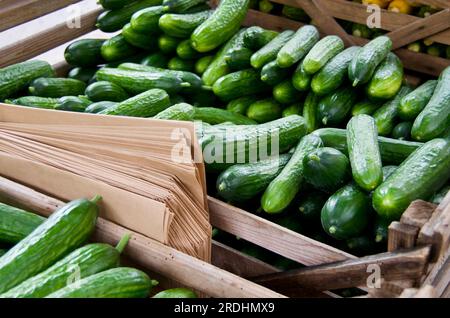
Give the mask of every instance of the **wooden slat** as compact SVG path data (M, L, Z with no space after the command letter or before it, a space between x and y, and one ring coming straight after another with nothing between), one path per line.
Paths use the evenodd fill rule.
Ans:
M437 205L426 201L420 200L414 200L408 207L402 215L400 219L400 223L406 224L420 228L426 224L431 217L434 211L437 207Z
M422 284L427 284L432 285L435 289L438 297L444 297L446 292L450 291L450 250L448 250L442 255L441 255L437 261L431 265L431 269Z
M438 8L450 8L450 0L414 0L414 2L421 4L422 4L435 7Z
M419 228L414 226L400 223L395 221L390 224L388 230L389 231L388 236L388 251L391 252L401 249L411 248L415 246L417 235L419 231Z

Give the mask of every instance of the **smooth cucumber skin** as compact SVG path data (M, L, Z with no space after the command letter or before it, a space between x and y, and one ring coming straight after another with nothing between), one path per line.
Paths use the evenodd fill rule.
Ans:
M94 77L96 72L97 72L97 68L93 68L87 67L86 68L82 67L76 67L72 69L71 69L67 75L67 79L68 78L79 80L87 84L88 84L94 81Z
M291 74L292 70L288 68L283 68L279 67L276 61L273 61L268 63L262 68L261 73L261 80L267 84L272 86L278 84L286 78Z
M328 195L322 192L318 191L314 191L309 193L301 198L298 206L298 210L302 218L306 220L315 222L320 220L321 211L328 198Z
M375 241L377 243L381 243L386 244L388 239L388 228L391 222L390 221L380 217L378 215L375 219L374 228L373 233L374 231Z
M132 46L145 50L150 51L155 50L157 44L157 40L156 37L150 36L146 33L142 33L135 30L133 28L129 22L128 24L127 24L123 27L121 35L124 37L125 41L132 45Z
M300 101L302 94L295 89L290 80L286 80L274 86L272 94L275 100L282 104L291 104Z
M282 114L282 107L277 101L271 98L260 100L255 102L250 105L247 111L247 117L259 123L263 123L271 121L280 118Z
M163 6L154 6L140 10L133 14L130 21L130 25L132 29L136 32L140 33L145 34L150 38L150 34L156 34L160 33L159 26L159 20L164 13Z
M113 247L107 244L96 243L84 246L74 251L44 271L32 277L6 292L0 295L0 298L43 298L56 291L65 287L71 280L73 281L77 278L83 278L118 266L120 253Z
M82 95L86 88L86 84L83 82L78 80L66 78L42 78L44 77L33 80L29 87L29 93L35 96L56 98L66 96L72 96Z
M171 54L175 52L177 47L180 42L180 39L163 34L158 39L158 46L161 52L162 52L167 55Z
M196 63L192 60L185 60L178 57L174 57L168 61L168 69L173 71L177 71L194 72L195 64Z
M227 110L236 113L243 115L246 115L247 111L251 104L252 104L258 100L259 100L259 98L255 96L245 96L233 100L228 103L226 107Z
M255 51L260 49L274 39L279 33L275 31L269 30L264 29L258 26L253 26L248 28L244 35L243 42L244 46L250 49Z
M351 116L355 116L363 114L370 115L374 113L381 106L379 102L372 101L367 99L363 99L365 100L360 101L355 104L354 105L351 110Z
M268 186L261 199L261 205L264 211L268 213L279 213L285 209L292 201L300 189L304 176L303 160L306 155L311 152L322 146L322 142L321 139L313 135L308 135L300 140L296 148L296 149L288 163L281 172Z
M302 61L303 67L306 72L311 75L316 73L331 59L342 51L344 50L344 43L338 36L330 35L325 37L315 44Z
M198 297L195 292L192 291L186 288L173 288L175 289L170 289L162 291L153 296L152 298L198 298Z
M319 40L320 37L319 32L315 26L310 25L306 25L297 30L293 37L284 45L277 55L276 61L278 66L282 68L286 68L290 67L302 59L312 48Z
M192 47L189 39L180 42L177 47L176 50L177 55L182 59L187 59L185 60L201 58L202 54L198 52Z
M5 100L5 104L10 104L31 107L35 108L50 109L56 109L56 108L59 104L59 99L57 98L50 98L34 96L24 96L16 99L10 100Z
M65 97L61 97L58 101L58 105L54 107L57 110L67 111L78 112L84 112L88 106L92 104L92 102L84 96L63 96Z
M332 195L327 201L323 207L321 213L321 221L323 229L331 236L336 239L341 240L347 239L361 235L367 227L371 219L373 214L369 195L367 194L357 186L352 183L345 186Z
M310 91L305 100L303 108L303 113L302 113L305 120L308 132L311 133L320 127L320 123L318 119L317 116L318 111L317 111L320 99L320 97L312 92L311 93Z
M195 109L194 119L203 121L210 124L218 124L226 122L230 122L237 125L256 125L257 122L245 116L228 111L223 109L212 107L199 107Z
M358 96L356 90L350 87L345 87L339 89L336 91L321 98L317 107L318 118L321 123L326 126L334 125L338 125L342 123L350 112L352 107L356 101Z
M162 16L159 20L159 28L166 34L173 37L182 38L189 38L192 33L197 27L208 19L212 14L213 10L209 10L191 14L177 14L167 13Z
M84 278L76 283L71 284L45 297L48 298L144 298L148 297L154 283L150 279L147 274L137 269L124 267L110 269Z
M190 121L194 120L194 117L195 111L194 107L186 103L181 103L171 106L164 110L153 117L154 119L173 120L186 121Z
M102 56L101 52L101 48L105 40L103 39L81 39L70 44L65 50L64 55L65 59L68 64L73 65L85 67L91 67L99 65L104 63L105 61Z
M286 30L278 35L271 41L253 54L251 58L251 64L253 68L260 69L266 64L276 59L278 53L287 42L293 37L294 33L292 30Z
M203 74L212 62L214 58L214 56L210 55L206 56L205 56L198 59L195 64L195 73L196 73L200 76L204 75Z
M126 41L123 35L119 34L109 39L104 42L101 48L101 54L104 60L108 62L120 61L136 54L137 53L137 49Z
M169 61L169 58L164 54L160 52L156 52L158 53L153 53L147 56L143 59L139 63L145 66L150 66L160 68L167 68L167 65Z
M382 163L379 149L377 128L374 119L368 115L358 115L351 118L347 125L347 140L349 157L351 165L353 178L356 183L363 189L367 191L371 191L381 184L383 180Z
M282 117L286 117L292 115L301 115L302 113L302 105L299 103L295 103L283 109L282 113Z
M399 117L405 121L414 120L417 116L425 107L430 100L437 85L438 81L436 80L429 80L424 83L402 98L398 109Z
M220 196L225 199L232 202L241 202L252 199L264 191L269 184L282 170L289 160L291 156L290 154L284 154L277 157L271 158L253 163L241 164L237 164L230 167L221 173L217 179L216 188Z
M397 220L412 201L419 199L425 200L429 199L431 195L446 183L450 176L450 145L448 140L442 139L435 139L426 143L409 156L398 168L395 172L374 191L372 200L374 208L380 216L390 220Z
M214 94L224 101L228 101L244 96L257 94L266 91L268 87L266 84L261 81L259 72L253 69L248 69L228 74L220 78L215 82L213 86L213 90Z
M352 254L357 255L365 256L368 255L372 255L376 253L380 250L378 246L371 235L363 234L363 235L347 239L345 243L346 243L348 249Z
M19 209L2 203L0 203L0 242L3 242L12 244L16 244L30 234L34 229L45 221L46 219L36 214Z
M95 202L84 199L80 199L71 202L60 208L51 215L45 222L38 226L35 230L9 250L0 260L0 292L2 293L6 291L44 270L66 254L72 251L86 241L94 229L98 213L98 206Z
M358 53L361 48L356 46L353 46L346 49L335 56L322 68L314 75L311 81L311 88L314 93L320 95L325 95L330 93L337 89L344 81L346 79L348 66L353 58Z
M396 139L405 140L410 140L411 134L412 122L401 122L394 127L392 133L392 137Z
M236 71L246 69L251 67L250 63L250 59L253 53L253 51L247 48L243 47L241 47L230 51L225 58L226 62L228 66L231 70Z
M385 59L380 64L376 69L367 87L367 94L369 98L376 99L388 99L392 98L397 94L401 87L403 80L403 66L401 61L395 54L390 52Z
M90 84L85 90L85 94L91 101L96 102L105 101L120 102L125 100L130 97L121 87L115 84L105 81L101 81Z
M198 27L194 31L191 36L192 45L198 52L206 52L211 51L227 41L239 30L240 26L246 15L249 5L249 0L222 0L218 7L210 17Z
M87 107L84 111L84 112L89 113L98 113L116 105L118 104L115 102L106 101L102 101L100 102L93 103Z
M292 83L295 88L300 91L307 91L310 89L310 85L312 80L312 75L308 74L304 69L303 64L304 63L300 62L297 67L293 75L292 79Z
M430 100L414 121L411 132L412 138L418 141L428 141L441 135L450 125L450 79L450 67L447 67L441 74L438 80L438 83Z

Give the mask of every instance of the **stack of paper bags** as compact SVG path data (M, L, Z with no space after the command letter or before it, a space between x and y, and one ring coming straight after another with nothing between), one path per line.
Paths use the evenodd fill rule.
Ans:
M201 150L197 144L193 123L122 117L96 115L37 109L0 104L0 175L28 186L62 200L70 200L82 197L90 198L97 194L102 196L102 217L205 261L210 261L211 249L211 230L207 205L205 176Z

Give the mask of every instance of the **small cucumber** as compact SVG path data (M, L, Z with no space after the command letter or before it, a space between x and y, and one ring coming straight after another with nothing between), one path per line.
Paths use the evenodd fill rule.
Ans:
M369 115L373 114L381 105L378 102L372 101L368 99L364 99L364 100L358 102L352 107L351 114L353 116L364 114Z
M134 55L137 53L137 49L126 41L123 35L119 34L109 39L104 42L101 48L101 54L104 60L108 62L112 62L122 60Z
M311 133L317 129L318 129L320 125L320 121L317 117L318 111L317 111L320 99L320 97L312 92L310 92L307 96L304 103L303 109L303 113L302 113L305 120L308 132Z
M348 249L352 254L360 256L372 255L378 251L379 250L378 246L371 235L367 235L363 234L363 235L350 238L346 240L346 244Z
M30 234L37 227L45 221L45 218L33 213L4 204L0 202L0 242L14 244L18 243L20 241Z
M212 62L214 58L214 56L210 55L209 56L205 56L197 60L197 61L195 64L195 72L199 75L201 76L206 70Z
M325 37L315 44L302 61L303 67L306 72L311 75L316 73L335 56L344 50L344 44L342 40L338 37L334 35L330 35Z
M289 40L293 37L294 33L292 30L286 30L278 35L271 41L256 52L252 55L251 60L251 64L254 68L259 69L263 67L266 64L276 59L278 53Z
M190 121L194 120L194 117L195 111L194 107L186 103L181 103L171 106L164 110L153 117L154 119L171 120L186 121Z
M37 78L30 84L29 89L30 94L35 96L56 98L66 96L71 96L82 95L86 88L86 84L83 82L78 80L66 78Z
M184 97L178 94L172 94L171 96L170 94L170 99L171 105L179 104L180 103L184 103L185 101Z
M177 47L176 50L177 55L182 59L188 60L200 58L202 54L196 51L191 45L191 43L189 39L180 42Z
M264 66L261 71L261 80L267 84L273 86L280 83L281 82L285 79L291 74L292 74L292 70L289 68L283 68L279 67L276 61L277 60L270 62L265 65Z
M239 47L241 48L236 48L227 53L225 60L229 68L233 71L243 70L244 69L251 68L250 61L250 59L253 53L253 51L249 49L244 47Z
M208 10L196 13L188 14L177 14L167 13L162 16L159 20L159 28L166 34L173 37L182 38L189 38L192 33L197 27L208 19L212 14L213 10Z
M213 86L213 91L221 100L227 101L238 98L243 96L252 95L265 92L267 90L268 86L261 81L259 72L252 69L248 69L228 74L222 77L215 82Z
M198 298L197 294L191 290L186 288L172 288L174 289L170 289L162 291L153 296L152 298Z
M96 73L98 69L96 68L92 68L76 67L72 69L71 69L67 75L67 79L68 78L79 80L87 84L89 84L93 82L95 78L95 73Z
M350 111L354 104L357 99L357 91L350 87L345 87L339 89L333 93L332 93L321 98L318 105L318 118L321 123L326 126L333 125L338 125L342 123L350 112Z
M35 108L50 109L55 109L59 104L59 99L57 98L51 98L32 96L23 96L25 97L20 97L16 99L10 100L5 100L6 105L7 104L11 104L15 105L26 106Z
M316 222L316 221L320 222L321 211L329 196L322 192L318 191L313 191L302 197L298 205L298 210L302 218L303 219L309 221Z
M114 102L106 101L100 101L102 102L97 102L89 105L84 111L84 112L89 113L98 113L116 105L118 103Z
M111 10L116 9L120 9L129 4L129 1L125 0L99 0L98 2L104 9Z
M251 104L252 104L258 100L259 99L255 96L245 96L233 100L228 103L226 107L227 110L236 113L243 115L246 115L247 111Z
M218 124L226 122L230 122L237 125L250 125L257 124L257 122L245 116L222 109L218 108L210 107L199 107L195 109L194 119L197 120L203 121L209 124Z
M380 64L375 70L373 75L367 86L367 94L369 98L376 99L390 99L394 97L400 89L403 81L403 66L401 61L395 54L390 52L385 59Z
M211 105L216 105L220 104L220 103L217 98L212 91L206 90L197 90L189 95L188 98L190 104L196 107L211 107Z
M153 53L147 56L143 59L139 63L146 66L150 66L160 68L167 68L168 62L169 62L169 58L164 54L160 52L156 52L158 53Z
M401 122L394 127L392 131L392 137L396 139L403 140L410 140L411 138L411 134L412 122Z
M99 65L104 63L105 61L102 56L101 52L101 48L105 41L104 39L82 39L76 41L72 43L65 49L64 56L67 63L71 65L86 67L91 67Z
M429 80L424 83L402 98L399 106L398 113L399 117L404 120L412 120L416 118L419 114L425 107L430 100L437 85L438 81L436 80Z
M158 46L161 52L165 54L171 54L176 52L176 49L179 43L180 43L180 39L163 34L158 39Z
M273 89L273 96L275 100L282 104L291 104L297 102L301 99L302 94L298 91L296 90L292 84L291 80L286 80L276 85Z
M278 66L282 68L286 68L290 67L301 60L313 47L320 39L319 32L315 26L310 25L306 25L298 29L291 39L286 43L278 53L276 59Z
M311 81L312 79L312 75L308 74L304 69L303 64L304 63L300 62L297 67L293 75L292 79L292 83L295 88L300 91L308 91L310 88Z
M96 102L106 101L119 102L123 101L130 97L128 95L122 88L116 84L105 81L100 81L92 84L87 87L85 91L85 94L91 101Z
M130 23L127 23L123 28L121 33L125 40L127 42L133 46L145 50L150 51L155 50L157 43L157 38L146 33L142 33L134 30Z
M375 218L374 228L375 242L377 243L381 243L386 244L388 239L388 228L391 222L382 218L377 215L376 220Z
M247 117L259 123L263 123L271 121L280 118L282 114L282 108L280 104L272 98L267 99L259 100L255 102L250 105L247 111Z
M202 4L206 4L207 0L163 0L163 3L164 11L168 12L183 13L195 6Z
M290 19L297 21L308 23L310 22L310 18L309 17L303 9L297 7L293 7L288 5L283 5L282 11L282 15Z
M58 105L54 108L57 110L69 111L76 112L84 112L88 106L92 104L92 102L84 96L64 96L66 97L61 97L58 101Z
M258 26L249 27L245 33L243 40L243 43L245 47L255 51L260 49L266 45L276 37L279 33L275 31L269 30L264 29Z
M176 71L193 72L195 68L195 62L191 60L184 60L178 57L173 57L175 58L170 59L168 65L168 69L171 70Z
M284 109L282 113L282 117L286 117L292 115L301 115L302 113L302 106L300 103L296 103L294 104L293 104Z
M159 20L164 13L163 6L153 6L140 10L133 14L130 21L130 25L133 30L138 33L145 34L148 38L152 38L151 34L156 34L160 33L159 26Z

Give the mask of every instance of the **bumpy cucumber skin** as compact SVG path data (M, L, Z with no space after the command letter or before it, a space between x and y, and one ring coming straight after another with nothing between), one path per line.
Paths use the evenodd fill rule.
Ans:
M437 190L445 184L450 176L450 145L448 140L437 138L426 143L407 158L389 178L385 181L374 191L372 200L373 206L379 215L389 220L398 220L404 211L413 200L421 199L426 200Z
M317 116L317 112L319 101L320 101L320 97L312 92L311 92L307 95L303 108L303 116L305 120L308 132L311 133L317 129L318 129L320 124L318 119Z
M264 211L271 214L279 213L285 209L292 201L300 189L303 178L303 160L306 155L311 152L322 146L322 142L321 139L313 135L309 135L301 139L288 163L278 176L270 183L263 195L261 201L261 205Z
M58 101L58 106L57 104L54 109L59 110L77 112L84 112L88 106L92 104L93 103L84 96L63 96L65 97L61 97Z
M244 46L250 49L255 51L260 49L274 39L279 33L275 31L270 30L266 30L258 26L253 26L248 28L244 36L243 41Z
M388 99L392 98L397 94L401 87L403 80L403 66L401 61L395 54L390 52L387 56L385 60L381 62L379 66L376 68L374 73L367 87L367 93L370 98L375 99Z
M272 86L278 84L290 75L292 70L288 68L283 68L279 67L276 61L273 61L268 63L262 68L261 73L261 80L267 84Z
M352 108L351 113L352 116L355 116L363 114L370 115L374 113L381 105L377 102L366 99L356 103Z
M125 40L130 44L135 47L145 50L150 51L155 50L157 43L157 38L152 36L149 36L149 34L139 32L133 29L130 23L127 23L123 28L121 33Z
M272 98L260 100L255 102L250 105L247 111L247 117L259 123L263 123L271 121L280 118L282 113L282 109L280 104Z
M299 203L298 208L300 214L302 218L308 221L320 222L320 217L321 211L324 205L328 198L328 195L322 192L318 191L314 191L309 193L305 196L302 197Z
M401 122L394 127L392 133L392 137L396 139L405 140L410 140L411 134L412 122Z
M249 0L222 0L218 7L210 17L198 27L195 30L191 36L192 45L198 52L207 52L216 48L231 38L236 33L245 17L249 6Z
M170 289L162 291L152 297L153 298L198 298L198 297L195 292L192 291L186 288L173 288L175 289Z
M101 48L101 54L104 60L108 62L120 61L136 54L137 53L137 49L129 44L125 39L124 36L120 34L113 37L109 39L104 42Z
M97 102L90 105L84 110L84 112L89 113L98 113L116 105L118 103L114 102L106 101L100 101L102 102Z
M50 98L34 96L24 96L16 99L10 100L5 100L5 104L10 104L31 107L35 108L50 109L56 109L56 108L59 104L59 99L57 98Z
M136 32L140 33L145 34L150 38L149 34L156 34L160 32L159 27L159 20L164 13L163 6L154 6L147 8L143 9L133 14L130 21L130 25L132 29Z
M250 59L253 53L253 51L247 48L243 47L239 48L237 48L229 52L225 58L226 62L228 66L231 70L236 71L246 69L251 67L250 63Z
M383 180L382 163L379 149L377 128L374 119L368 115L358 115L351 118L347 125L347 140L349 157L351 165L353 178L360 187L367 191L371 191L381 184Z
M430 100L437 85L438 81L436 80L429 80L415 89L410 93L403 97L400 103L398 111L400 118L407 121L414 120L417 116L425 107Z
M266 64L276 59L278 53L289 40L293 37L294 33L292 30L286 30L281 33L266 45L253 54L251 58L251 64L254 68L259 69L263 67Z
M81 39L70 44L65 50L64 55L65 59L68 64L73 65L85 67L91 67L99 65L105 62L101 54L101 48L105 40L103 39Z
M211 10L190 14L177 14L167 13L162 16L159 20L159 28L166 34L173 37L182 38L188 38L197 27L205 21L211 16L213 12L212 10Z
M304 69L303 64L304 63L300 62L297 67L292 78L292 83L295 88L300 91L308 91L310 88L311 81L312 79L312 75L308 74Z
M344 121L351 109L357 99L357 92L353 88L349 87L345 87L339 89L336 91L321 98L317 107L318 114L319 120L325 126L341 124Z
M218 124L226 122L230 122L237 125L252 125L257 124L257 122L245 116L228 111L223 109L212 107L199 107L195 108L195 112L194 117L195 120L200 120L207 123L212 124Z
M213 90L214 94L224 101L228 101L239 97L261 93L267 90L268 86L261 81L259 72L255 70L251 69L239 71L224 76L219 79L215 82L213 86Z
M168 12L183 13L184 13L190 9L198 5L204 4L208 1L206 0L164 0L163 3L164 11Z
M227 110L236 113L243 115L245 115L250 105L259 100L259 98L255 96L245 96L233 100L228 103L226 107Z
M119 86L113 83L105 81L100 81L91 84L86 88L85 93L89 100L96 102L105 101L120 102L125 100L129 97L127 93Z
M286 80L274 86L272 94L275 100L282 104L291 104L300 101L302 94L295 89L290 80Z
M83 82L78 80L66 78L38 78L31 83L29 87L29 92L35 96L56 98L66 96L72 96L82 95L86 88L86 84Z
M344 50L344 43L339 37L332 35L325 37L315 44L302 61L303 67L306 72L311 75L316 73L331 59L342 51Z
M19 209L2 203L0 203L0 242L4 242L14 244L18 243L20 241L30 234L34 229L45 221L46 219L36 214Z
M178 71L193 72L195 67L195 62L192 60L186 60L182 59L177 56L169 60L168 65L168 69L174 71Z
M186 103L179 103L174 105L173 105L153 117L155 119L169 120L188 121L192 121L194 118L195 111L194 107Z

